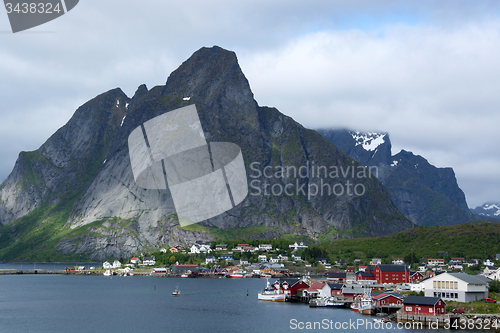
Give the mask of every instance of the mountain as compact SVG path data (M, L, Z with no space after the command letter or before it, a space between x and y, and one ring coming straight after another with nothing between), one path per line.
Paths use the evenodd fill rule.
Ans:
M142 84L131 99L118 88L103 93L78 108L69 121L34 152L21 152L12 172L0 188L0 259L5 260L37 260L52 261L61 258L82 258L97 259L125 257L167 245L230 238L237 234L239 238L267 238L288 235L304 235L317 240L326 240L341 237L385 235L412 227L412 223L403 216L393 204L385 187L361 165L350 158L316 132L305 128L274 108L259 106L254 99L248 82L239 66L235 53L215 47L200 49L170 75L165 85L149 89ZM131 132L149 120L173 110L195 104L207 142L231 142L241 147L250 192L243 202L227 212L198 224L180 227L170 190L149 190L138 187L134 180L128 149L128 139Z
M467 205L463 191L459 188L454 172L452 168L437 168L429 163L425 158L404 150L391 157L391 142L388 134L371 132L367 133L351 131L343 129L324 130L317 131L332 143L341 149L352 158L366 166L375 167L377 177L388 190L393 201L403 215L418 225L426 226L459 224L473 221Z
M500 204L498 203L486 203L482 205L470 210L473 215L473 219L476 221L482 221L480 220L487 221L496 222L500 222Z

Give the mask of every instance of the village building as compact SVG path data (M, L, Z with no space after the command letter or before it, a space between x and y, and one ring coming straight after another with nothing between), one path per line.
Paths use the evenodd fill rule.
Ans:
M432 297L438 297L447 300L451 300L461 302L469 302L484 299L488 297L488 292L490 279L479 275L474 276L463 273L455 273L445 272L428 279L424 281L425 289L425 296Z
M149 256L151 257L144 257L143 261L143 265L155 265L156 261L155 262L155 257L153 256Z
M445 308L446 304L441 298L437 297L411 296L409 296L404 299L403 304L403 313L406 314L425 315L429 316L444 315L445 313Z
M412 283L417 283L423 280L424 279L424 275L420 272L417 271L413 272L411 270L409 281Z
M207 264L216 263L217 261L216 257L214 256L207 256L205 260L205 264Z
M174 273L178 273L181 274L189 272L193 273L197 273L199 270L199 266L194 264L177 264L175 265L171 265L170 268L170 272Z
M394 258L392 262L395 265L405 265L404 260L403 258Z
M271 251L272 249L272 245L270 244L259 244L259 250L264 251Z
M280 294L284 294L288 296L297 296L297 293L299 289L306 289L310 287L308 283L303 280L299 278L281 278L277 280L276 280L274 284L273 285L274 289L278 290Z
M409 270L407 266L403 265L377 264L374 268L371 267L369 268L370 272L365 271L364 275L368 273L373 273L375 279L378 284L388 283L390 284L405 283L409 283ZM363 280L369 280L368 278Z
M331 291L331 296L342 296L342 290L344 286L344 284L340 283L328 283L329 286Z
M258 257L258 261L263 262L267 262L267 256L265 255L259 255Z
M289 248L293 250L305 249L309 247L302 242L298 243L296 242L293 244L289 245Z
M445 259L427 259L427 265L430 266L443 266L445 265L444 260Z
M385 293L376 294L372 294L372 298L375 302L376 307L401 307L402 305L403 300L403 296L398 293L391 293L383 292Z
M228 245L226 244L216 244L216 251L223 251L228 249Z
M425 273L427 270L427 265L424 263L420 263L418 266L418 271L421 273Z
M329 272L327 276L327 280L330 281L345 282L346 280L346 273L342 272Z

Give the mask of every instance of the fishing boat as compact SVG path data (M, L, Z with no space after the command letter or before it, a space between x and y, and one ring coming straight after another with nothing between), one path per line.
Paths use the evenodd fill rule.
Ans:
M178 296L180 295L180 291L178 285L175 290L172 292L172 296Z
M268 280L267 284L262 293L258 293L258 300L266 301L285 302L285 296L284 294L280 294L279 291L271 287L271 286Z
M346 303L337 301L335 298L331 297L326 297L322 298L312 299L309 303L309 307L330 307L337 308L344 307Z
M364 294L361 296L357 296L351 306L351 309L360 313L363 314L369 315L374 314L376 309L375 304L369 292L368 294Z
M243 278L243 275L238 273L234 273L236 274L232 274L231 273L230 278Z

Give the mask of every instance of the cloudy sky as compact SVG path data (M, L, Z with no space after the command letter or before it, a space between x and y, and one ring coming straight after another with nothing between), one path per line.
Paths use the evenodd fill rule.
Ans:
M390 132L394 155L402 149L419 154L438 167L453 167L471 208L489 201L500 202L500 12L500 1L390 1L356 0L334 1L257 0L241 1L212 0L182 1L81 0L73 10L56 20L24 32L12 34L5 10L0 13L0 183L8 176L20 151L36 150L53 132L66 123L79 105L103 92L119 86L130 97L142 82L150 88L164 84L168 75L200 47L217 45L236 52L241 66L260 105L274 106L308 128L345 127L360 130Z

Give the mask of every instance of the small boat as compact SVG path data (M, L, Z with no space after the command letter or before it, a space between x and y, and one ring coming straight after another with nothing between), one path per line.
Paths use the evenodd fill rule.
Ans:
M112 274L110 270L106 270L103 274L105 276L111 276Z
M272 288L269 282L267 280L267 284L262 293L258 293L258 300L266 301L285 302L285 296L284 294L280 294L279 291Z
M182 273L181 278L189 278L189 274L183 274Z
M178 296L180 295L180 291L178 287L176 287L176 289L172 292L172 296Z
M324 297L326 298L321 298L313 299L309 302L309 306L312 307L330 307L337 308L344 307L346 303L337 301L335 298L331 297Z
M230 278L243 278L243 275L241 274L232 274L231 273Z
M383 317L385 318L374 318L373 321L379 323L385 323L390 322L390 319Z
M269 274L262 274L261 273L260 278L270 278L273 277Z

